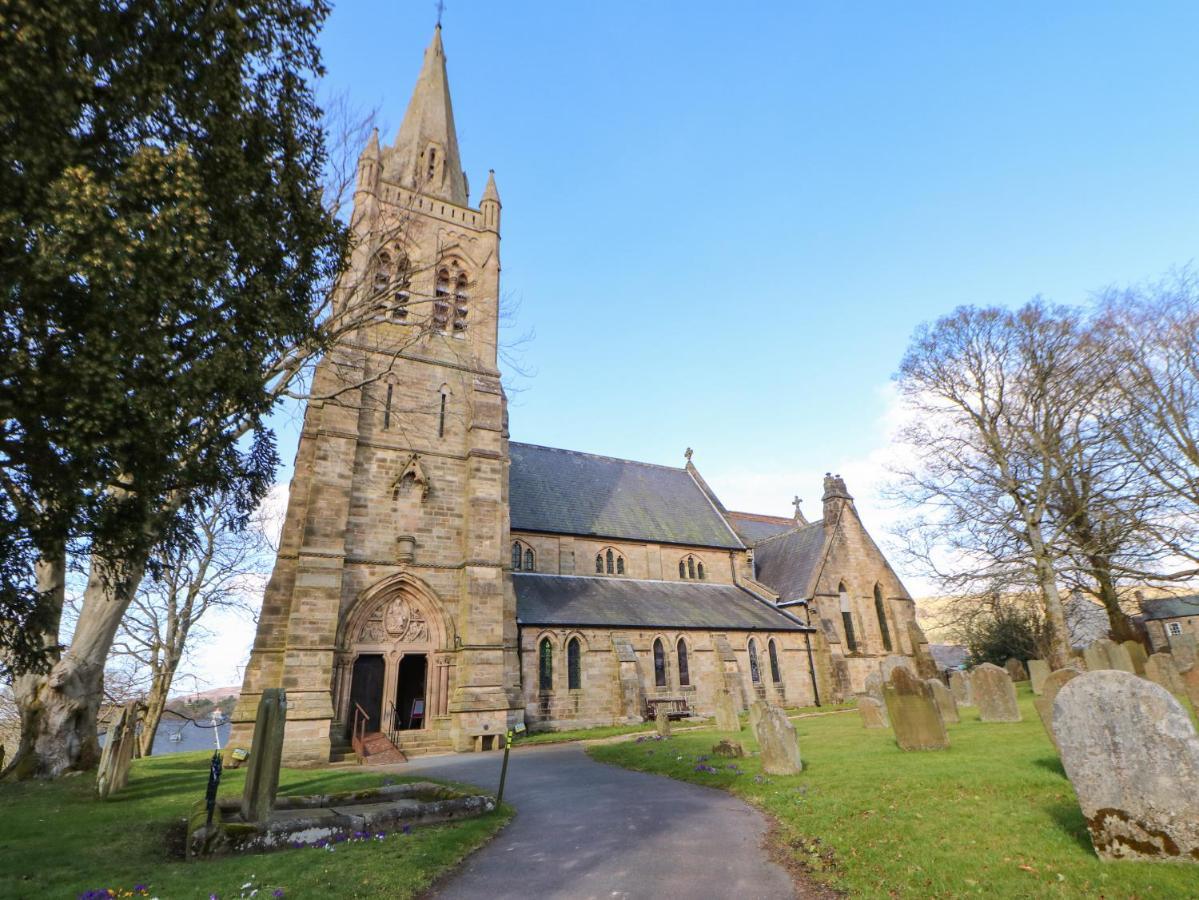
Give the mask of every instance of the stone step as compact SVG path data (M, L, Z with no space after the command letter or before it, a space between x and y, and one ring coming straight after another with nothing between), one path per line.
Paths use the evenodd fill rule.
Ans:
M375 732L364 736L362 743L363 749L363 757L361 761L363 765L378 765L402 763L406 761L407 757L403 751L397 747L383 733Z

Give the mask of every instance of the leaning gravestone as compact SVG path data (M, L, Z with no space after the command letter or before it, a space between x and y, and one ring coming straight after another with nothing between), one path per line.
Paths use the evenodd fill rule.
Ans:
M1199 650L1194 634L1184 633L1184 634L1168 636L1170 651L1179 670L1188 669L1199 663Z
M1131 674L1136 674L1136 668L1132 657L1127 647L1122 644L1113 641L1108 643L1106 649L1109 661L1110 667L1117 670L1125 671Z
M929 685L905 668L899 667L894 670L889 681L884 687L888 715L899 747L904 751L949 749L949 741L940 712Z
M984 663L971 670L972 689L975 703L979 710L980 720L984 722L1021 722L1021 716L1017 702L1015 688L1008 674L1004 669L989 663Z
M718 731L727 732L739 732L741 726L736 711L731 693L726 689L722 689L717 692L716 699L716 726Z
M1171 693L1177 696L1186 696L1186 689L1172 655L1165 652L1150 654L1145 665L1145 678L1161 686Z
M1004 667L1012 681L1016 683L1027 680L1029 677L1024 665L1019 659L1012 657L1007 660Z
M955 670L950 675L949 687L958 706L974 706L969 674L960 670Z
M908 657L896 654L886 656L882 664L881 674L883 682L889 681L894 671L898 668L904 668L915 676L916 672L915 664Z
M889 722L886 711L884 691L883 689L884 679L880 671L874 671L869 674L865 681L865 695L877 701L881 714L883 720L884 726L889 727Z
M960 723L960 718L956 703L949 689L940 678L930 678L925 680L930 688L944 723Z
M137 738L136 730L140 701L134 701L123 706L108 731L97 773L97 794L102 800L114 795L126 787Z
M760 760L763 772L770 775L785 775L798 774L803 768L795 725L787 718L784 711L777 707L767 707L760 721L757 735L760 751Z
M1082 674L1076 670L1069 667L1053 671L1044 682L1042 694L1034 699L1034 706L1048 735L1056 748L1057 740L1053 730L1053 705L1057 695L1067 683Z
M749 712L749 724L751 732L757 737L758 728L763 717L770 704L762 700L756 700L750 705Z
M1060 748L1063 765L1074 788L1096 852L1101 858L1199 862L1199 738L1184 707L1164 689L1129 672L1101 671L1079 675L1060 691L1054 704L1053 726Z
M671 733L671 725L669 715L667 709L660 704L655 707L655 727L657 735L661 737L669 737Z
M1087 671L1099 671L1111 668L1106 651L1099 641L1095 641L1083 650L1084 660Z
M1045 680L1051 672L1050 666L1045 660L1037 659L1028 660L1028 668L1032 691L1036 695L1042 694Z
M1138 641L1129 639L1121 643L1127 652L1133 665L1135 674L1144 676L1145 671L1145 664L1148 658L1144 646Z
M871 729L884 729L889 727L885 704L868 695L863 695L858 698L858 707L864 728Z
M261 821L268 815L273 807L277 791L286 719L286 695L284 689L272 688L263 691L258 708L249 761L244 786L241 810L243 820L247 822Z

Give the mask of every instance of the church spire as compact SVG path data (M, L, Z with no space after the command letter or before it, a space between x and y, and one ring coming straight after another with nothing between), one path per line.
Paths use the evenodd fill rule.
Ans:
M462 170L453 116L440 23L424 56L424 61L409 104L390 154L389 175L405 186L424 194L463 206L468 204L466 180Z

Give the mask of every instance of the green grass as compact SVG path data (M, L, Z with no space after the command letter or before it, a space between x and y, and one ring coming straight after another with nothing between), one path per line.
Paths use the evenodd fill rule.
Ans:
M184 835L180 824L206 788L209 753L181 753L135 761L127 789L106 803L94 799L94 776L80 775L53 781L0 785L0 898L71 898L91 889L111 888L121 892L146 884L151 896L163 898L237 898L247 882L259 889L258 900L273 900L272 893L281 887L286 897L412 897L427 888L430 883L492 837L513 814L507 805L493 814L456 823L413 829L411 835L393 834L380 841L338 844L334 850L302 849L189 862L180 859ZM417 780L358 769L304 771L283 769L280 781L280 794L304 794L375 786L388 779L397 782ZM239 797L245 768L225 771L221 793Z
M697 756L707 755L719 735L711 730L678 734L662 742L597 745L588 750L597 760L729 790L769 812L779 825L775 837L788 863L809 871L815 878L856 897L1103 897L1107 898L1192 897L1199 895L1199 868L1183 863L1100 862L1094 853L1070 783L1032 705L1027 685L1019 693L1024 722L1011 724L982 724L973 708L963 709L963 723L949 726L950 751L905 754L896 747L890 731L863 729L856 713L796 720L805 771L796 777L761 777L756 757L735 761L745 774L730 772L713 756L705 764L719 767L718 775L696 772ZM750 750L758 749L750 732L745 728L738 739Z

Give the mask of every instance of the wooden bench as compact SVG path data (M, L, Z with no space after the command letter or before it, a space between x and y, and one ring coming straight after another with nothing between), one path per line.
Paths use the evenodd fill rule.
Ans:
M660 707L665 708L668 719L681 719L690 716L691 711L684 696L669 696L665 697L660 696L646 698L648 717L651 721L656 718L657 709Z

